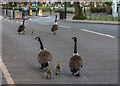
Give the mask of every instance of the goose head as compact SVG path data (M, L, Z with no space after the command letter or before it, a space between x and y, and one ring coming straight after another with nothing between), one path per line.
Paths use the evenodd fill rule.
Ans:
M71 38L75 41L77 41L77 38L75 37Z
M40 39L40 37L36 37L35 39L39 41Z

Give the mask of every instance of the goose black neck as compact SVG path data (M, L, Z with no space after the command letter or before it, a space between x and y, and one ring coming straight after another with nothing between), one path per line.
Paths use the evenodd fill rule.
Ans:
M26 20L23 20L23 24L24 26L24 21Z
M38 40L40 44L41 47L40 48L42 51L44 49L43 44L40 38Z
M74 49L74 53L77 54L77 38L75 41Z
M57 15L55 15L55 22L57 22Z

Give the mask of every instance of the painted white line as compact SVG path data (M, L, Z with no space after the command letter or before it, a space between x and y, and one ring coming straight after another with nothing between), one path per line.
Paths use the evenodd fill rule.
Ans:
M82 31L89 32L91 33L100 35L112 38L116 38L117 37L106 34L101 33L88 30L84 29L81 29Z
M6 18L5 20L7 20Z
M0 55L0 62L1 66L0 66L2 70L8 84L14 84L14 82L7 69L4 63L3 62L2 58L1 57Z
M9 19L8 21L10 21Z
M65 26L58 26L61 27L65 28L69 28L71 27Z
M13 22L13 20L10 21Z

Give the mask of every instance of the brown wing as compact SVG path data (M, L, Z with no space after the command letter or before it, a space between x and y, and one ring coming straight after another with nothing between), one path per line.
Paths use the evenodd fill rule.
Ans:
M51 61L52 57L51 53L50 52L46 50L44 50L40 51L40 53L38 55L38 59L40 64L43 64L49 62L47 61Z
M18 29L18 31L21 31L19 32L24 31L25 27L24 25L20 25Z
M58 25L56 24L54 24L51 29L51 31L54 31L58 29Z
M72 56L74 57L71 57L69 64L70 68L73 69L77 69L82 68L82 60L80 56L76 55Z

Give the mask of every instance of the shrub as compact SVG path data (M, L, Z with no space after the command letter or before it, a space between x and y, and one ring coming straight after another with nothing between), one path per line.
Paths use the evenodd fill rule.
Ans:
M104 7L91 7L90 9L91 13L105 13L106 12L106 8Z
M54 11L57 12L63 12L64 10L64 8L55 8Z
M72 7L67 7L66 12L69 13L74 13L75 9ZM55 8L54 11L57 12L63 12L64 10L64 8Z

